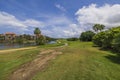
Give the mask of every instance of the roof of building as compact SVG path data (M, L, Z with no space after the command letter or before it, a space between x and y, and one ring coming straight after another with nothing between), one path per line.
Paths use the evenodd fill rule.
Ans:
M17 35L15 33L11 32L7 32L4 34L8 34Z

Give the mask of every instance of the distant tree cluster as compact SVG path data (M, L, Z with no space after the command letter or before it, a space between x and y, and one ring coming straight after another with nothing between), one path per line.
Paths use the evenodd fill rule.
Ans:
M52 41L56 41L57 39L56 38L52 38L48 36L44 36L46 37L46 41L48 42Z
M105 27L103 24L96 24L93 26L93 30L96 32L99 32L103 30Z
M19 35L15 37L15 39L14 43L22 44L27 43L31 43L29 42L34 41L34 36L27 34L22 34L24 35Z
M67 38L67 41L77 41L79 39L75 37L71 37L73 38Z

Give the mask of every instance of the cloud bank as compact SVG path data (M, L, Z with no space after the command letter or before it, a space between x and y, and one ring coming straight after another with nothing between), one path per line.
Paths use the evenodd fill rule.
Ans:
M36 26L43 27L44 25L44 23L43 22L32 19L20 20L18 19L14 16L6 12L0 12L0 28L4 30L6 29L11 29L13 31L20 33L24 33L25 31L29 31L29 29L27 28L32 27L38 27ZM8 31L10 30L6 30Z
M61 38L62 37L67 38L65 37L70 37L79 36L77 35L81 33L80 32L79 27L75 24L67 17L63 15L57 16L48 16L45 21L37 20L33 19L29 19L21 20L16 17L13 15L6 12L0 12L0 30L1 28L0 32L2 31L7 32L5 31L9 32L13 32L21 34L22 33L33 33L33 31L35 27L39 27L44 35L46 35L52 37L57 37Z
M75 14L76 16L77 14L77 20L80 25L84 30L88 30L92 29L92 26L97 23L102 24L103 24L108 28L118 26L120 26L120 10L119 12L120 8L120 4L116 4L112 5L106 4L102 6L97 6L96 4L92 4L88 6L85 6L77 11Z
M33 31L35 27L39 27L41 29L42 33L43 34L52 37L66 38L69 37L79 37L80 33L87 30L92 30L92 26L97 23L102 24L103 24L108 28L110 28L116 26L120 26L120 4L116 4L112 5L106 4L102 6L99 6L95 4L92 4L88 6L85 6L79 9L75 14L77 18L77 20L76 18L77 23L73 23L75 22L71 20L71 19L64 15L58 15L60 16L54 15L48 15L46 16L44 21L39 19L40 20L33 19L29 19L21 20L19 19L15 16L6 12L2 11L0 11L0 32L5 31L3 32L8 31L8 32L10 31L18 33L29 33L33 34ZM63 6L57 5L55 6L61 10L65 11Z

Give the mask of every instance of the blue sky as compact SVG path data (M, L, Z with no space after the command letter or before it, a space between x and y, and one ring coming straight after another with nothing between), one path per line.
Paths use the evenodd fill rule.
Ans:
M118 26L120 22L120 16L119 18L120 14L118 11L120 8L120 0L0 0L0 33L10 32L14 32L18 34L22 34L24 33L29 34L33 34L33 31L35 27L39 27L44 35L47 35L53 37L78 37L82 31L91 30L91 26L95 23L100 23L106 25L109 29L109 27ZM109 14L113 13L113 15L112 16Z

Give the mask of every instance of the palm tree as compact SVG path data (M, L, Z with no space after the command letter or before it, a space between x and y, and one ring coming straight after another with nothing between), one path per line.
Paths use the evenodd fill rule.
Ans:
M39 28L35 28L34 33L36 36L36 40L41 34L41 32Z
M101 31L106 27L104 25L100 24L99 30Z
M99 24L95 24L93 27L93 30L96 32L98 32L99 28Z
M106 27L104 25L100 24L95 24L93 27L93 30L96 32L101 31Z

